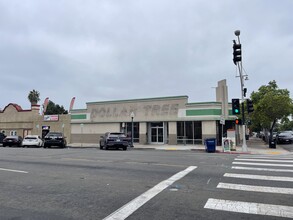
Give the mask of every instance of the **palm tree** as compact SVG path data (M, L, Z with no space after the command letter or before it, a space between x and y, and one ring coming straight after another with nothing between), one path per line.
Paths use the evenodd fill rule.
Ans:
M40 94L37 90L33 90L29 92L28 99L31 103L32 105L36 105L40 100L39 96L40 98Z

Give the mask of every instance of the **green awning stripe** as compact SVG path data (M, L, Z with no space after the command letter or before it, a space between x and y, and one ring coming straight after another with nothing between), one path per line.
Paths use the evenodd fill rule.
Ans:
M86 119L87 117L87 115L85 114L74 114L76 115L71 115L71 119L75 120L73 119L80 119L78 120L82 119Z
M186 110L186 116L197 116L212 115L221 115L222 113L221 109L200 109L196 110Z

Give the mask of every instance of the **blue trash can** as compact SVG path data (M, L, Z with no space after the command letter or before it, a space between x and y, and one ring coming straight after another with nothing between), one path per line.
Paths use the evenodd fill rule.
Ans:
M210 139L205 139L205 144L206 152L215 152L216 150L216 138L208 138Z

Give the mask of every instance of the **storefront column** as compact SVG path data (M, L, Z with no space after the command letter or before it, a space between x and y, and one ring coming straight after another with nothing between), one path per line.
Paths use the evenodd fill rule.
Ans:
M141 145L147 144L147 123L144 122L140 122L139 125L139 144L143 144Z
M176 145L177 143L177 126L176 122L168 122L169 124L169 140L168 144L171 145Z
M202 142L204 145L204 140L208 138L216 138L217 134L216 136L216 121L202 121Z

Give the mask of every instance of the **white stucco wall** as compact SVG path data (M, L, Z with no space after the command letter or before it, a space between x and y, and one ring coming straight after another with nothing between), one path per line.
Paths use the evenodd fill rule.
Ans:
M96 124L83 124L83 129L80 124L72 124L71 127L71 133L74 134L80 134L81 132L81 131L85 134L94 134L98 133L103 134L107 132L120 132L120 123L100 123Z
M216 135L216 121L202 121L202 134L205 135Z

